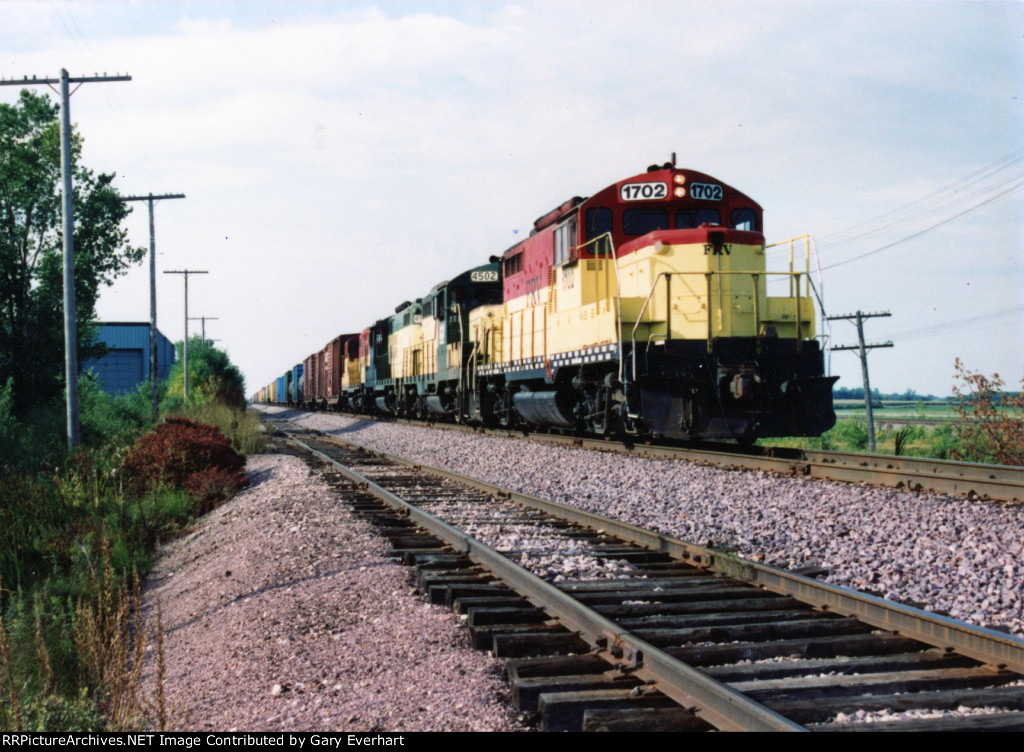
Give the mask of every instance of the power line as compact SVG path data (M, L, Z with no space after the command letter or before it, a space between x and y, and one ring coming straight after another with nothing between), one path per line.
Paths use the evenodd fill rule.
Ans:
M825 247L845 244L891 230L919 219L925 220L931 216L943 216L949 211L947 205L962 204L966 194L974 195L1001 189L1005 184L1021 178L1024 174L1018 173L990 185L983 185L980 189L972 190L977 184L1007 168L1024 160L1024 149L1019 149L923 197L848 228L818 238L820 244ZM879 225L882 220L886 220L885 224Z
M1024 175L1020 180L1004 191L943 220L912 234L881 247L839 262L823 266L822 271L834 268L866 258L921 236L931 231L970 214L992 203L1016 192L1024 187Z
M831 269L875 255L969 215L995 202L1019 192L1024 186L1024 172L1017 172L994 179L1006 170L1024 160L1024 149L1019 149L919 199L841 231L819 237L816 244L819 252L830 253L840 248L881 235L893 235L901 229L926 221L931 224L878 248L823 266L821 270Z
M981 325L987 326L992 320L1007 318L1013 318L1024 315L1024 304L1015 307L987 313L967 318L930 325L897 333L893 335L902 339L912 339L928 336L932 334L974 329Z

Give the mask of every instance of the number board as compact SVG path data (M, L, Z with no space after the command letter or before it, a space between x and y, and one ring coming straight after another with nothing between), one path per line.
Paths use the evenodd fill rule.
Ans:
M721 185L717 184L692 183L689 188L691 197L698 200L721 201L723 197L723 190Z
M498 272L495 270L487 270L483 271L473 271L470 276L471 282L497 282L499 278Z
M638 183L623 184L620 188L620 200L625 201L634 201L660 199L665 199L668 195L668 185L664 182L642 182Z

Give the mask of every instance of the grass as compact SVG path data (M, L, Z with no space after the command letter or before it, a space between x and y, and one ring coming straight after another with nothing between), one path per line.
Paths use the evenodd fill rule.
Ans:
M0 403L0 449L12 449L0 468L0 654L0 731L120 731L147 728L166 729L174 717L160 696L142 697L140 683L145 644L155 638L157 686L162 672L160 624L146 625L142 617L139 580L149 568L155 546L186 531L206 501L181 489L158 485L135 495L128 493L120 464L127 449L147 428L148 403L132 395L115 401L86 387L83 403L83 448L72 457L63 457L60 438L42 454L26 438L49 435L58 421L17 419ZM261 451L264 440L257 416L208 405L184 411L199 422L220 426L238 452L249 454Z
M235 451L247 456L262 453L266 447L266 437L261 429L259 414L254 411L239 411L217 403L210 403L202 405L185 407L180 413L186 417L201 423L218 427L230 441Z
M952 459L954 451L961 445L953 422L933 426L917 425L896 425L892 422L881 419L876 411L875 415L876 437L876 453L881 454L941 459ZM815 438L795 437L761 439L760 444L808 449L860 452L868 452L869 440L866 419L840 417L835 426L820 437Z

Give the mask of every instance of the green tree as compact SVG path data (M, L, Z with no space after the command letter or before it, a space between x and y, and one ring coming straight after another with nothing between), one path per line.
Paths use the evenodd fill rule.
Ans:
M46 97L23 89L17 105L0 104L0 385L9 383L15 412L20 415L59 396L63 381L63 299L60 141L58 107ZM95 307L101 286L108 285L145 255L144 247L131 248L121 223L131 210L112 186L113 174L96 174L79 164L83 139L73 134L72 141L76 317L80 358L102 355L102 347L93 346Z
M189 339L189 403L196 405L218 403L245 410L245 393L244 378L236 366L232 364L226 352L218 349L208 342L204 342L199 336ZM171 402L183 403L184 385L184 370L183 343L179 341L176 345L177 356L168 378L167 397Z

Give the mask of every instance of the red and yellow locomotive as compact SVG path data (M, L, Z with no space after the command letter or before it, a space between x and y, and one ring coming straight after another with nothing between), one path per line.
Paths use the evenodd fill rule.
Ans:
M815 335L815 312L807 269L767 272L761 207L747 196L706 174L665 164L613 184L586 199L573 198L537 220L532 235L503 253L504 303L501 310L479 310L470 327L479 331L481 404L475 417L483 421L577 428L596 433L626 432L684 438L730 438L748 440L761 436L818 435L835 423L830 389L836 378L824 376L823 354ZM768 279L783 279L789 294L769 296Z
M787 270L768 271L761 207L747 196L711 176L668 163L610 185L588 198L571 198L537 220L530 235L485 265L465 273L443 298L440 285L414 304L431 314L375 324L375 347L389 356L366 368L367 346L338 347L343 364L334 369L334 351L306 359L306 392L331 405L330 369L348 375L338 403L342 409L452 418L506 426L527 425L608 434L658 435L682 439L725 438L749 441L761 436L818 435L835 424L831 392L835 377L825 376L823 354L815 333L815 312L807 259L799 271L791 258ZM450 354L438 370L431 316L445 317L447 338L440 340ZM354 389L377 399L345 400ZM332 365L312 376L318 357ZM364 360L362 369L348 362L350 355ZM768 282L784 291L770 296Z

